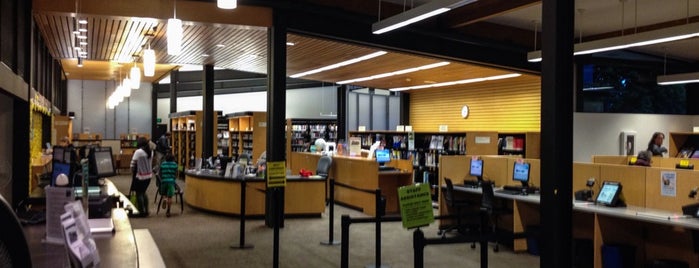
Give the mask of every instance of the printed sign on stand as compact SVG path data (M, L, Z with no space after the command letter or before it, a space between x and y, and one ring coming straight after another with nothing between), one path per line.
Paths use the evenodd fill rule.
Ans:
M413 228L427 226L434 221L430 188L429 184L417 184L413 185L405 186L399 188L398 191L400 210L403 226L405 228Z
M286 176L285 161L277 161L275 162L267 162L267 187L286 187Z

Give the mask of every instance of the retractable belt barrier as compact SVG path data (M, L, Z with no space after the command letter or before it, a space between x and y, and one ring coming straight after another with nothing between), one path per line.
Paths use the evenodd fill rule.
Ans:
M240 224L239 237L239 241L238 245L233 244L229 247L236 249L250 249L255 246L245 243L245 232L246 210L246 193L247 183L244 177L241 182L241 186L240 215Z

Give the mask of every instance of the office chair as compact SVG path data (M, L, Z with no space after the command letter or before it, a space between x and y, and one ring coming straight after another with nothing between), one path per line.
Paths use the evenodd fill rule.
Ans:
M329 170L332 164L332 158L327 155L323 155L325 156L321 156L317 164L316 175L322 176L325 180L325 187L326 205L328 205L328 201L330 197L328 195L328 182Z
M21 225L17 217L11 207L0 194L0 226L3 226L3 230L0 234L0 267L32 267L31 257L28 244Z
M454 196L454 190L452 180L448 178L445 178L447 189L443 192L447 207L451 210L456 210L456 224L448 227L439 231L438 235L444 236L446 232L450 231L455 229L458 230L463 227L462 224L462 215L463 217L462 209L467 208L474 205L466 200L456 199ZM475 244L471 246L475 248Z
M176 203L179 202L180 204L180 209L181 207L180 214L184 213L183 212L184 205L183 194L184 192L179 185L175 182L175 191L174 198ZM161 194L159 199L158 200L156 215L158 214L164 201L167 201L164 199L164 195Z
M499 252L499 232L497 231L498 225L498 220L500 215L508 213L506 210L500 208L496 208L494 204L495 200L493 186L493 181L484 181L482 184L481 210L490 221L492 235L493 235L494 248L494 252ZM485 228L488 226L484 226L481 228Z

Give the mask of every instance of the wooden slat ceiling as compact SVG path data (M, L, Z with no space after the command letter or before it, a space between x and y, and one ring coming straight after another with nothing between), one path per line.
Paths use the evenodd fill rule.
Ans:
M213 64L217 67L263 74L267 72L267 28L263 27L184 21L183 26L182 54L175 56L167 55L166 20L97 15L80 15L87 19L88 53L84 68L76 67L78 53L73 47L73 18L71 13L49 12L35 12L34 17L52 55L60 60L69 79L104 80L115 80L120 76L118 72L122 68L121 78L125 75L124 65L130 68L132 59L138 59L149 42L156 53L157 70L155 76L150 78L143 77L144 81L151 82L158 80L180 65L194 65ZM378 49L289 34L288 41L295 44L287 47L287 74L292 75L376 52ZM451 64L433 69L356 83L355 85L378 88L391 88L451 81L510 73L506 71L451 61ZM421 57L388 51L389 53L366 61L331 70L310 75L300 78L329 82L336 82L421 66L442 61L438 59ZM146 36L152 34L152 39Z

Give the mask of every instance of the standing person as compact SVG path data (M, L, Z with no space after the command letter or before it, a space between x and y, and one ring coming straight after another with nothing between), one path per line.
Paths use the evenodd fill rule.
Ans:
M166 153L163 161L160 166L160 177L161 175L160 189L159 190L161 195L166 197L166 203L161 204L163 209L167 208L166 209L166 216L169 217L170 213L171 202L176 190L176 181L175 183L177 168L177 163L175 162L175 158L170 152Z
M165 133L157 140L156 144L154 157L153 162L154 171L156 174L160 174L159 169L162 162L166 154L169 152L170 148L166 134Z
M152 160L152 151L149 145L149 140L143 137L139 137L137 141L138 148L134 153L130 165L132 172L132 180L130 192L135 192L137 202L136 206L141 213L146 216L148 215L148 202L146 192L153 175L151 162Z
M665 136L662 132L655 132L649 142L648 145L647 151L651 152L653 156L661 156L669 151L666 148L662 146Z

